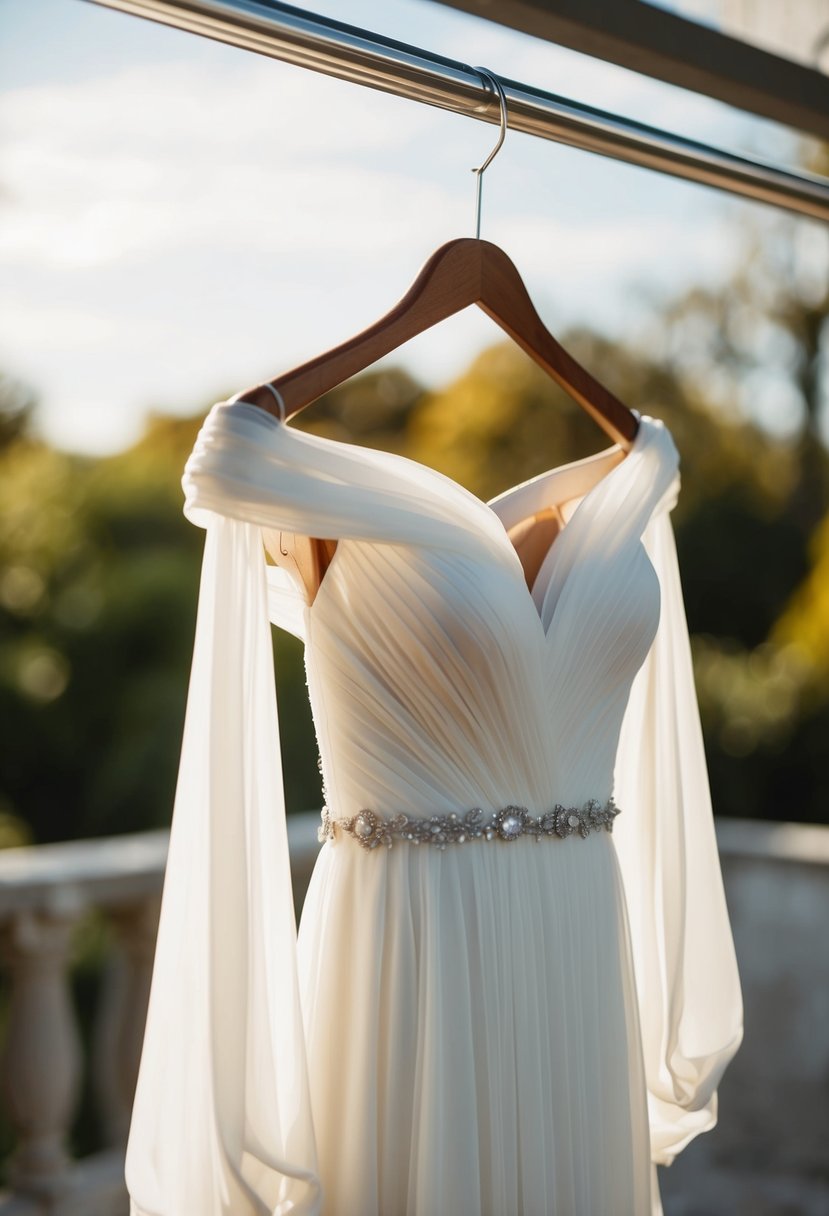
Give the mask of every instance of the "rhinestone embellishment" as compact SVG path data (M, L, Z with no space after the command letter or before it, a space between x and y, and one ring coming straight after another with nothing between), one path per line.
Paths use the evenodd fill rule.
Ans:
M592 798L581 806L565 807L557 803L553 809L535 818L524 806L510 805L502 808L488 818L480 808L474 808L462 814L452 813L427 817L410 817L404 814L383 815L365 807L349 819L334 819L326 805L322 810L322 822L318 832L320 842L335 838L341 832L348 834L369 850L381 846L391 848L395 839L418 845L426 843L444 850L447 844L461 844L473 840L512 842L522 835L531 835L537 844L542 837L563 839L577 832L584 838L596 830L612 831L614 819L621 811L611 796L604 805Z

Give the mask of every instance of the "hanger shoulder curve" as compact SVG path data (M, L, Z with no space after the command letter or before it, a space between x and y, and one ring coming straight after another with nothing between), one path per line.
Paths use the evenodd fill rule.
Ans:
M481 308L549 375L575 400L583 407L614 441L627 451L636 435L639 426L637 416L569 354L544 325L514 264L505 252L497 246L488 242L479 242L486 247L483 253Z
M474 303L482 308L502 329L593 417L615 442L628 450L639 428L636 416L570 356L544 325L512 260L498 245L475 238L457 238L438 248L429 258L404 296L380 319L350 339L271 381L284 400L288 417L414 337ZM275 399L263 384L245 391L240 397L272 413Z
M393 308L368 327L344 342L281 375L271 382L283 398L288 417L414 337L475 302L480 292L480 257L467 247L479 243L461 238L443 245L431 255L406 293ZM274 400L263 384L244 391L240 398L273 413Z

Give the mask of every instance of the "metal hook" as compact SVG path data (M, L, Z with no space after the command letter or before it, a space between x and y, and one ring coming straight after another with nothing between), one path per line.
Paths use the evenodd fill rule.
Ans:
M500 102L500 131L498 141L483 163L477 168L473 168L472 172L477 174L476 203L476 239L480 239L482 192L482 175L504 143L507 127L508 115L506 95L500 82L496 76L487 69L477 66L474 70L481 74L481 76L491 82Z

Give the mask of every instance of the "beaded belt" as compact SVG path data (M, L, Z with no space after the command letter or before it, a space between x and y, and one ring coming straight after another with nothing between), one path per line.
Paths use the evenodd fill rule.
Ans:
M322 808L322 824L318 831L318 840L335 839L335 833L346 832L368 850L381 845L391 848L394 838L416 844L429 843L443 850L447 844L461 844L473 840L512 842L522 835L531 835L537 844L542 837L563 839L577 832L584 838L597 829L612 831L613 821L620 812L612 797L603 805L591 798L581 806L565 807L559 804L538 817L532 816L525 807L512 805L502 808L486 819L481 808L474 808L461 815L454 813L424 817L410 817L402 813L387 816L365 808L349 819L332 817L327 807Z

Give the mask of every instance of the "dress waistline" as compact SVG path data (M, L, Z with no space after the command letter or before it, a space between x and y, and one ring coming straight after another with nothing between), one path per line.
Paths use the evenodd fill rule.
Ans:
M425 843L444 850L447 844L461 844L476 840L510 842L529 834L537 843L543 838L563 839L576 833L585 838L594 830L612 831L613 821L620 811L612 796L603 804L592 798L580 806L565 807L559 804L535 818L524 806L508 805L487 817L480 807L459 814L454 812L426 817L412 817L402 813L387 815L365 808L350 818L334 818L326 805L322 809L322 823L318 831L319 841L334 840L341 833L347 833L364 848L372 849L384 844L388 849L397 840L418 845Z

